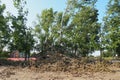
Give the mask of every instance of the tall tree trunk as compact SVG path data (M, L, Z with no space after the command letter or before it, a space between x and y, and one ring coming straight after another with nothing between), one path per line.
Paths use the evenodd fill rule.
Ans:
M28 50L28 61L30 57L30 50Z
M100 63L102 60L103 54L102 47L100 50Z
M25 61L27 61L27 52L25 52Z

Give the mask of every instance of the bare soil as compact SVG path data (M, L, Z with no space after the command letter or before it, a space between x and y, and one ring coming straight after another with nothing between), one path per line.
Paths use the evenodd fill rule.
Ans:
M0 68L0 80L120 80L120 63L111 63L107 61L100 62L95 60L89 59L90 60L83 59L71 58L66 56L62 54L48 54L41 57L37 55L37 59L38 59L36 63L35 62L31 62L32 65L31 66L23 67L19 66L5 65L1 65ZM37 63L37 68L36 66Z
M27 68L11 67L5 67L1 66L0 69L0 80L120 80L120 68L112 68L115 70L112 72L86 72L82 74L81 72L81 74L66 72L58 71L54 72L50 71L45 71L41 72L43 71L38 71L38 69L35 70L33 67L33 69L31 68Z

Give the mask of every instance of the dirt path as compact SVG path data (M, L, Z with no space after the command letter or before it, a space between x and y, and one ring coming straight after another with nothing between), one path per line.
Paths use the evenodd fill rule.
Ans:
M5 67L1 66L0 69L0 73L8 67Z
M115 69L115 67L113 72L105 72L101 73L99 72L95 73L91 73L87 72L83 74L81 73L82 74L78 74L76 73L72 74L68 72L42 72L38 70L36 70L25 68L21 68L5 67L0 67L0 80L120 80L120 69L118 68Z

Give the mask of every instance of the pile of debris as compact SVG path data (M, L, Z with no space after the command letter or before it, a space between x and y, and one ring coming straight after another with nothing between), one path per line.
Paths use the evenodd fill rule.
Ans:
M71 58L65 55L60 53L55 53L57 54L45 54L41 56L39 55L37 55L37 64L39 68L38 69L43 72L44 71L51 71L55 72L57 71L68 72L75 73L90 72L105 72L103 71L108 72L112 71L108 68L109 66L108 64L110 63L105 62L101 62L93 60L84 59L83 57L83 59L79 58Z

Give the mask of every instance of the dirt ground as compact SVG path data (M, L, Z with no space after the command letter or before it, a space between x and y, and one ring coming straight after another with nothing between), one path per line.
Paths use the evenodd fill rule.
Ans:
M120 80L120 65L119 61L117 64L116 62L112 63L108 61L99 62L99 60L90 59L86 61L86 59L75 58L71 58L62 54L49 54L42 56L42 57L38 55L37 56L38 61L34 63L35 62L31 62L31 66L27 66L25 67L21 66L16 63L10 62L8 66L8 61L2 60L0 60L0 80ZM37 67L36 65L37 63Z
M43 72L38 70L38 69L27 68L13 67L5 67L1 66L0 69L0 80L120 80L120 68L113 68L114 71L110 72L95 72L91 73L87 72L83 74L81 73L82 74L78 74L76 73L72 74L68 72L61 72L63 71L54 72L50 71L50 72L43 71Z

